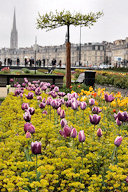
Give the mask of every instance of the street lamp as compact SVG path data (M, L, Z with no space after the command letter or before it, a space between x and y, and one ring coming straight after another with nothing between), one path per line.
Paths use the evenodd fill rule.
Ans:
M81 25L80 27L80 38L79 51L79 66L81 66Z
M34 52L34 59L35 71L35 75L36 73L36 57L37 45L37 37L35 37Z

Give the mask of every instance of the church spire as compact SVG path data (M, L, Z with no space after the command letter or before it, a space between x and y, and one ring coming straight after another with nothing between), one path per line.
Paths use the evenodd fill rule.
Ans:
M14 8L14 12L13 21L13 30L16 30L16 21L15 14L15 10Z
M16 27L16 22L15 9L14 10L13 23L13 27L11 33L10 44L10 48L13 49L19 48L18 47L18 35Z

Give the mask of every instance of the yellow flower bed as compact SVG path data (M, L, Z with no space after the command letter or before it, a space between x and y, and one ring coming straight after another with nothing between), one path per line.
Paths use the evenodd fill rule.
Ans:
M83 144L83 170L82 167L82 146L78 139L78 137L74 139L74 144L72 138L65 138L60 135L59 131L61 128L60 119L56 112L52 108L51 113L51 122L48 115L42 114L42 110L38 106L39 104L35 95L31 101L24 96L30 91L25 90L22 98L13 96L11 92L2 103L0 107L0 191L3 192L9 191L10 192L37 192L35 191L44 192L82 192L86 191L91 192L128 192L128 184L125 179L127 178L128 174L128 124L126 123L119 127L116 123L114 117L114 111L128 111L128 97L123 98L120 93L114 95L116 99L110 103L105 102L104 97L105 89L98 89L96 93L91 87L88 91L81 90L78 100L81 101L86 101L87 107L83 112L79 107L77 111L62 105L61 109L64 109L66 114L65 118L67 121L69 126L73 126L77 131L84 130L85 136L85 141ZM24 126L25 122L23 118L24 111L21 108L22 103L29 103L29 106L35 108L35 113L32 117L31 122L35 127L34 137L30 138L25 138ZM92 107L88 104L90 98L94 98L96 102L95 105L99 106L102 110L100 114L101 118L100 123L95 126L90 123L89 117L92 113ZM36 156L31 153L31 142L34 141L41 141L42 145L42 154L38 156L37 162L39 178L37 179L35 167L36 161ZM115 163L116 158L112 159L113 150L115 149L114 140L119 135L123 136L123 140L117 151L118 161L119 162ZM102 128L103 133L102 137L97 138L97 128ZM42 91L41 97L47 99L48 95ZM45 109L49 114L49 106L46 105ZM55 117L56 123L54 120Z

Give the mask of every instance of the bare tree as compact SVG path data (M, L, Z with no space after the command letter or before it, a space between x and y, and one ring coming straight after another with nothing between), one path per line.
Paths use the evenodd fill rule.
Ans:
M70 33L69 31L70 25L85 27L89 27L93 25L103 14L102 12L92 13L92 12L86 15L85 13L85 15L78 12L78 13L71 14L71 13L72 12L63 10L64 11L58 12L56 10L56 13L50 12L43 15L41 16L39 13L39 17L37 20L37 28L44 29L48 30L47 31L58 28L58 27L65 26L66 24L67 28L67 34L66 51L66 87L69 88L71 84L71 58L70 54L71 50L70 39Z

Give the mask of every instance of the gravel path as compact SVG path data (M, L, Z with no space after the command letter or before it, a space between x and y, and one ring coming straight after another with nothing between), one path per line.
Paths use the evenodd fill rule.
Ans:
M111 86L107 86L103 85L95 84L95 87L96 89L101 88L105 88L105 90L111 93L112 92L116 93L121 92L122 96L124 97L128 96L128 89L124 89L118 88Z

